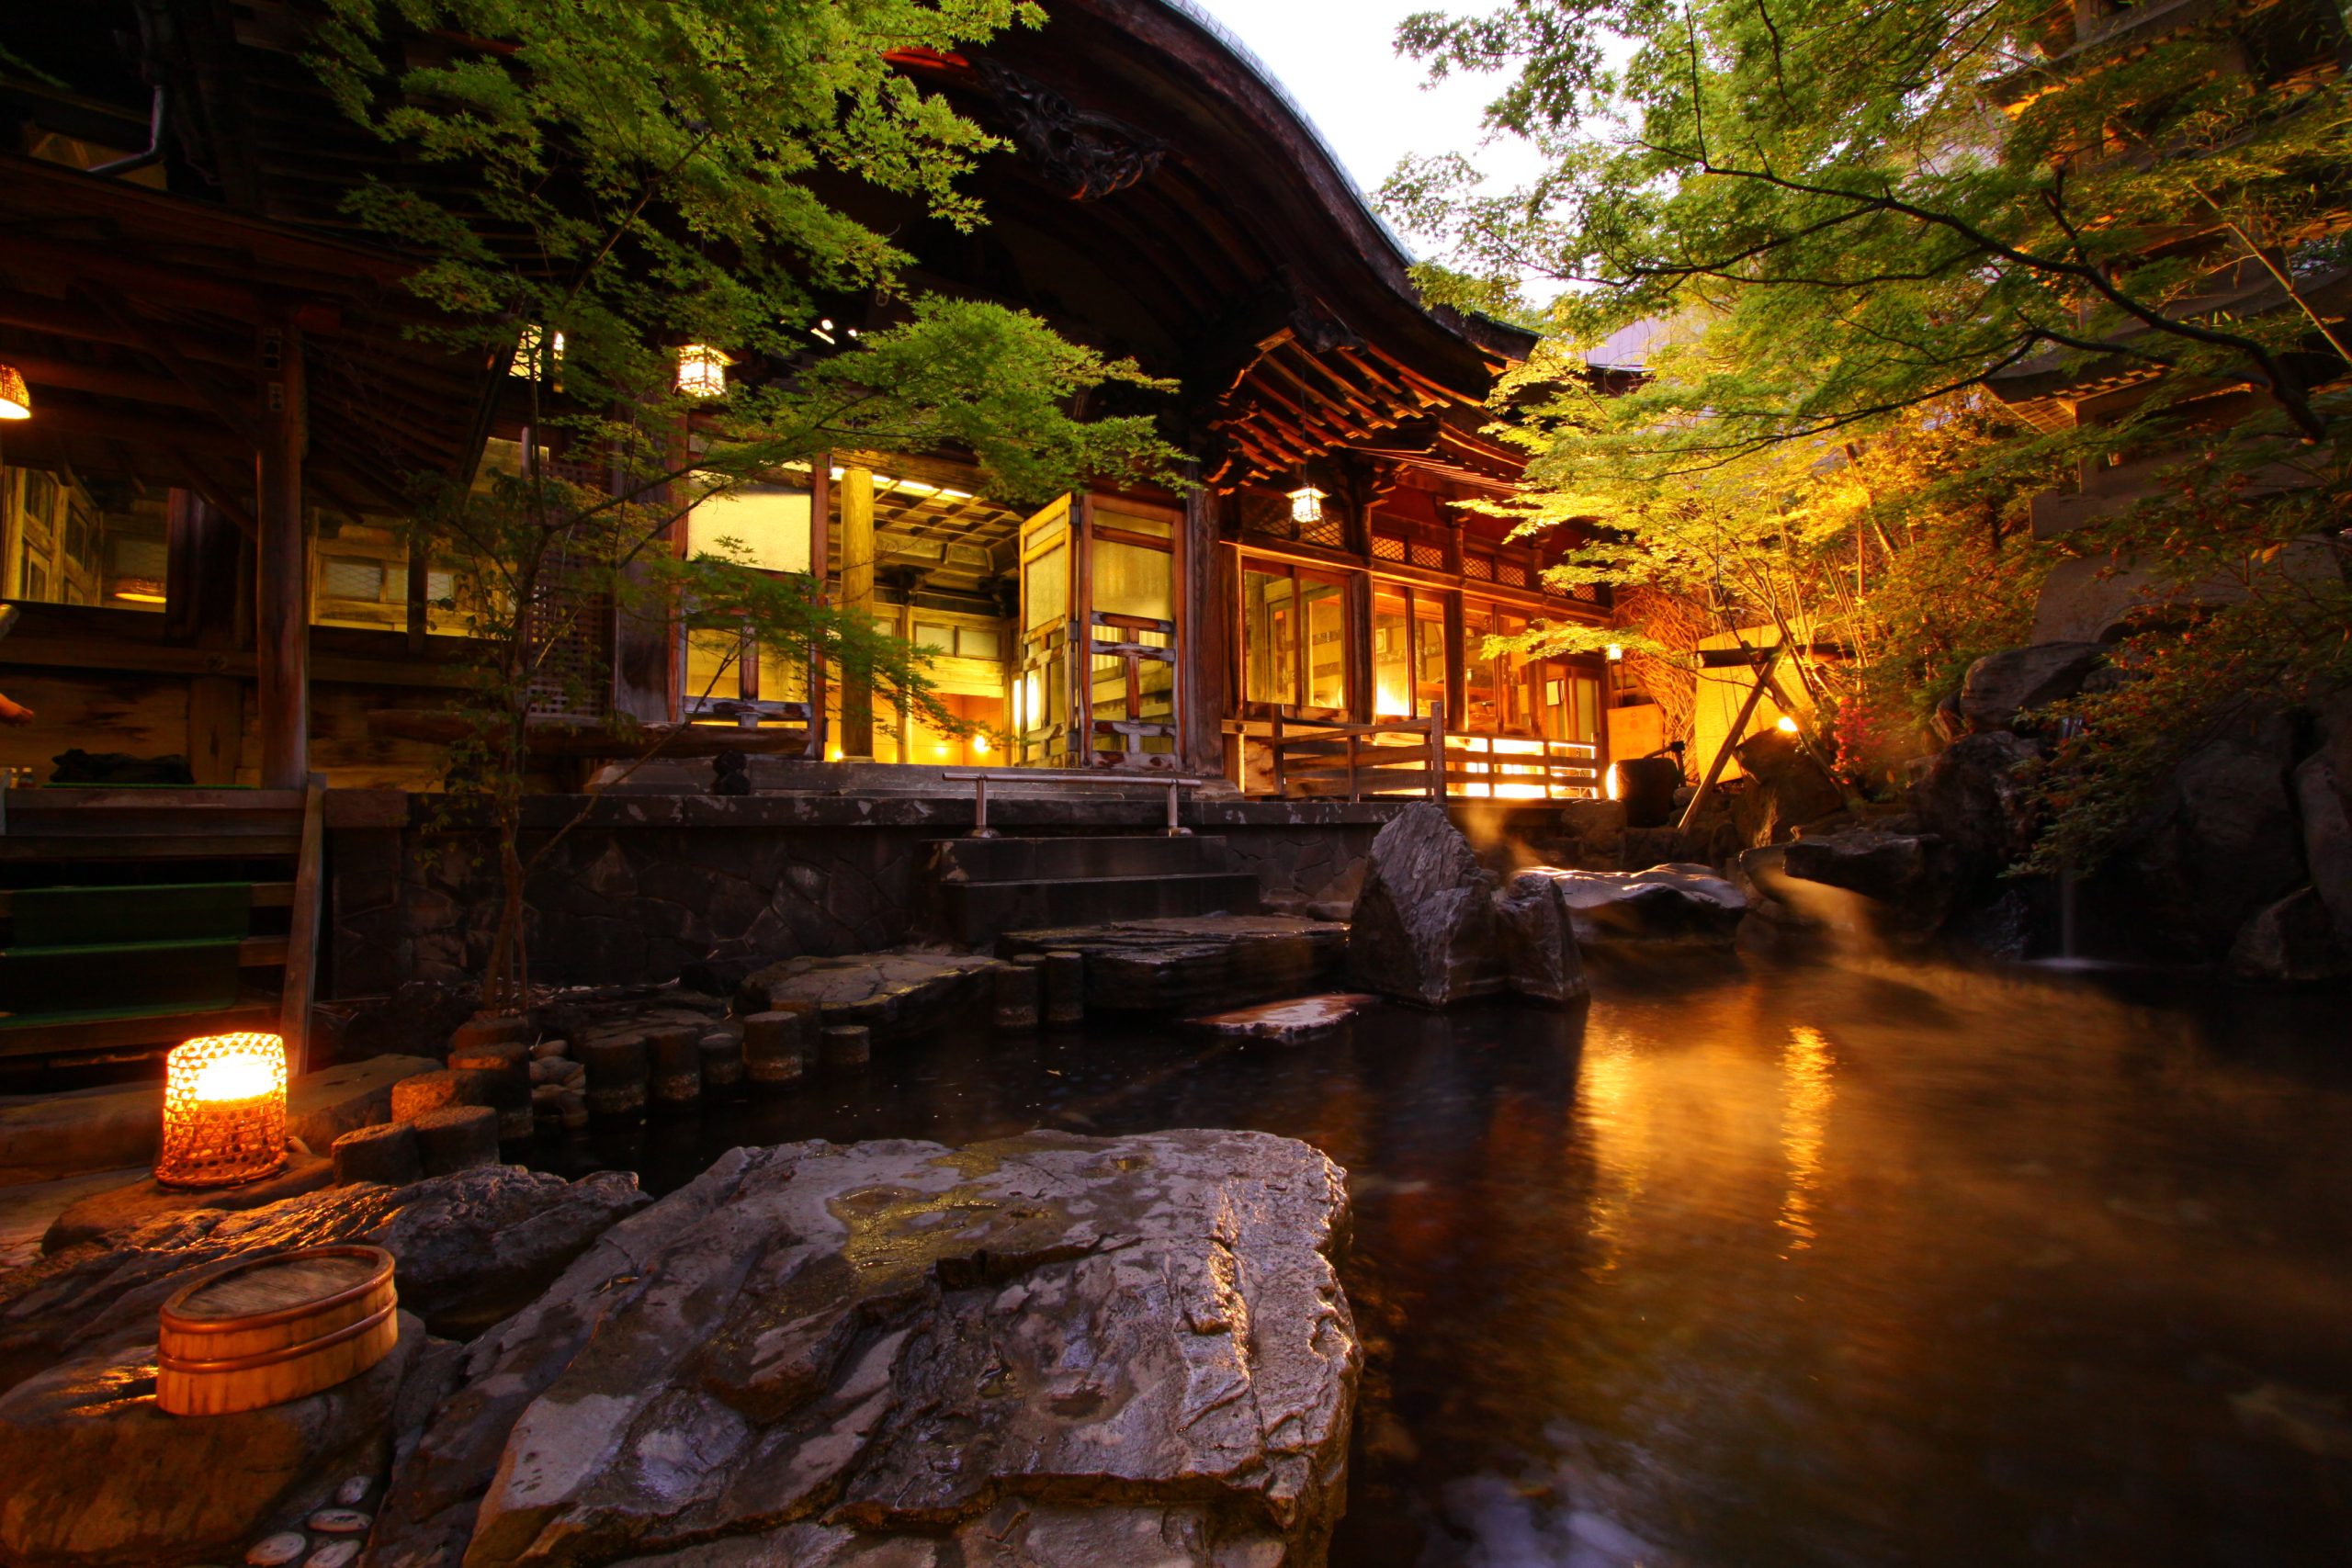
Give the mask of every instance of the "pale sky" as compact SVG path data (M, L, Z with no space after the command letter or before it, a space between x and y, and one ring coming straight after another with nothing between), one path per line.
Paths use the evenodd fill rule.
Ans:
M1402 157L1460 151L1494 175L1514 183L1532 173L1536 161L1522 144L1509 140L1481 150L1481 111L1498 93L1500 78L1455 78L1430 90L1421 63L1397 56L1394 41L1396 24L1412 13L1430 9L1473 12L1487 8L1486 0L1193 0L1242 40L1273 73L1332 145L1362 188L1375 190Z

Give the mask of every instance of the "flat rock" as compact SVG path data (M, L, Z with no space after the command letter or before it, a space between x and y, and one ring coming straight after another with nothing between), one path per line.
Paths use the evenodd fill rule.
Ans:
M2052 642L2006 650L1980 659L1966 671L1956 705L1963 722L1974 733L2011 730L2022 714L2079 694L2090 675L2107 662L2109 649L2096 642Z
M1001 948L1011 957L1031 953L1076 952L1085 956L1086 1006L1090 1011L1195 1011L1224 1009L1327 989L1341 977L1349 930L1345 924L1283 916L1216 915L1121 922L1103 926L1012 932L1001 939Z
M737 996L737 1010L744 1016L773 1010L815 1010L824 1026L864 1026L882 1039L904 1037L933 1028L967 1004L983 1006L998 960L983 955L916 951L831 958L803 956L764 967L744 981Z
M1532 874L1555 879L1572 915L1576 938L1581 945L1624 942L1707 944L1730 944L1747 908L1747 897L1738 888L1702 864L1667 864L1628 874L1536 868Z
M10 1481L0 1495L0 1560L61 1568L130 1568L232 1551L287 1512L306 1511L345 1469L388 1461L392 1410L406 1368L427 1336L419 1320L403 1313L394 1352L359 1377L306 1398L237 1415L186 1419L164 1415L154 1403L155 1357L152 1320L147 1341L79 1355L18 1384L0 1399L0 1470Z
M1502 960L1510 991L1526 1000L1563 1008L1589 998L1590 988L1576 931L1574 917L1559 881L1539 872L1517 875L1495 899Z
M40 1247L44 1253L126 1235L158 1218L202 1210L243 1212L319 1190L333 1183L333 1161L324 1157L292 1156L286 1169L274 1177L233 1187L192 1190L166 1186L149 1176L121 1187L92 1194L64 1210L46 1231Z
M260 1252L344 1243L379 1245L394 1254L401 1304L429 1321L474 1322L537 1293L616 1217L644 1203L626 1176L596 1177L574 1185L553 1176L499 1167L467 1171L396 1189L369 1184L333 1188L244 1212L201 1209L158 1217L127 1234L67 1248L0 1276L0 1391L66 1359L153 1338L162 1303L201 1270L232 1258Z
M162 1085L149 1084L67 1093L0 1099L0 1182L33 1180L73 1173L153 1164L160 1143ZM414 1074L435 1070L442 1065L430 1057L379 1056L300 1076L288 1088L288 1134L314 1151L326 1150L345 1132L389 1121L391 1084Z
M1379 1002L1378 997L1357 993L1330 993L1265 1004L1186 1020L1188 1025L1223 1037L1295 1042L1334 1032Z
M1178 1132L1107 1141L1043 1132L953 1151L930 1143L807 1144L732 1153L691 1184L607 1231L546 1295L469 1348L461 1387L442 1403L378 1509L370 1568L507 1564L1031 1564L1035 1568L1320 1564L1339 1506L1361 1349L1329 1255L1346 1221L1341 1172L1306 1145L1251 1132Z

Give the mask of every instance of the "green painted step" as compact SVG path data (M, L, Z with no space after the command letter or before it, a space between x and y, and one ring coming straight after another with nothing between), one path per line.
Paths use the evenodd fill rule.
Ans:
M121 886L59 886L16 890L8 900L15 931L11 949L97 945L139 942L238 940L249 931L254 886L247 881Z
M49 1021L67 1013L117 1016L151 1009L175 1011L230 1007L238 998L241 939L215 939L14 947L0 953L0 1012L15 1021Z

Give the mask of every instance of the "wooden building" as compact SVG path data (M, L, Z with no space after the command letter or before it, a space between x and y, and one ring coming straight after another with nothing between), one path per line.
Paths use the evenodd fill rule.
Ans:
M1596 795L1606 749L1600 661L1488 656L1486 640L1538 624L1605 619L1604 597L1547 593L1544 556L1460 503L1510 494L1519 464L1481 428L1495 375L1532 345L1516 329L1420 304L1404 252L1265 70L1182 0L1064 0L1050 21L963 56L907 55L899 67L1010 142L970 182L989 222L964 234L865 192L843 196L918 258L910 287L1012 303L1181 387L1146 407L1197 464L1188 491L1074 495L1035 513L1001 507L953 454L843 452L685 520L677 547L742 538L766 570L819 573L835 594L930 650L952 706L989 733L971 742L928 733L836 682L703 638L609 622L580 652L602 678L560 718L592 727L605 712L659 724L801 727L807 760L761 766L762 789L809 783L829 759L1222 774L1251 792L1451 793L1537 800ZM186 755L198 783L431 787L441 758L424 716L463 677L463 618L443 612L451 564L407 555L379 474L422 468L459 477L517 449L519 400L506 365L463 362L419 345L399 263L353 230L336 204L379 152L337 116L300 57L302 10L282 0L220 7L120 2L7 27L9 50L68 85L10 74L5 90L18 144L0 158L0 357L29 382L34 417L0 428L0 591L24 615L0 650L0 687L40 716L0 736L0 763L42 781L65 749ZM818 332L835 338L888 324L876 300L844 298Z

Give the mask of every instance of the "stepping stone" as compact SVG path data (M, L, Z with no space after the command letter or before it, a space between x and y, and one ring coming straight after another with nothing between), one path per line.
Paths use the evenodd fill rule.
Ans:
M306 1522L310 1529L330 1535L365 1535L371 1527L373 1518L366 1513L348 1508L323 1509L311 1515Z
M1187 1024L1223 1037L1255 1039L1289 1043L1332 1033L1379 1002L1379 998L1359 993L1332 993L1261 1005L1188 1020Z
M244 1561L253 1568L280 1568L300 1560L309 1548L308 1538L301 1533L289 1531L271 1535L256 1542L248 1550Z
M363 1544L357 1540L345 1540L324 1545L306 1560L304 1568L346 1568L357 1559Z
M1317 992L1340 981L1350 931L1346 925L1292 917L1227 915L1131 921L1096 927L1012 932L1001 939L1007 953L1082 953L1087 1010L1112 1011L1211 1011Z

